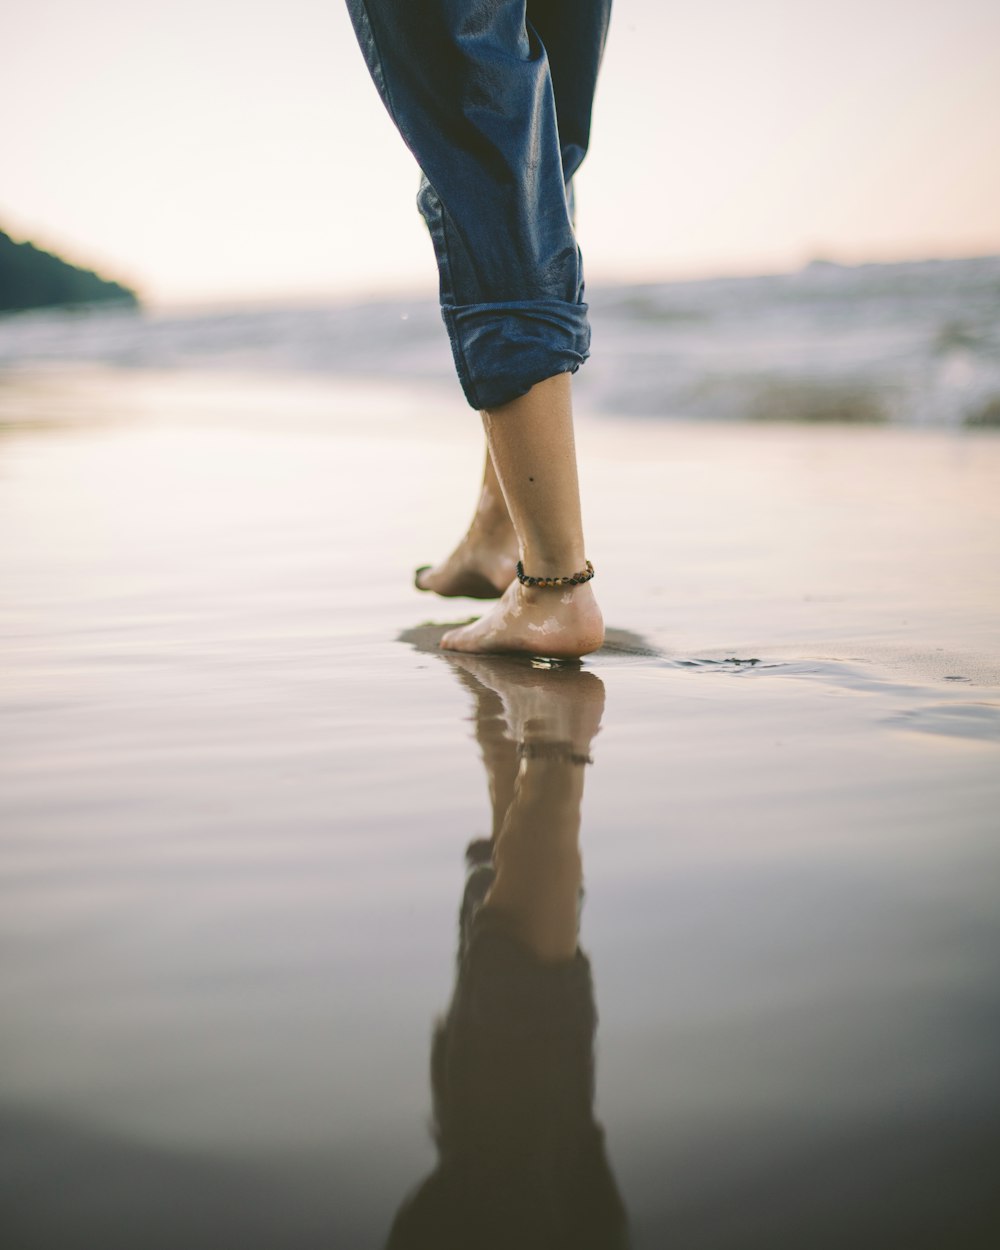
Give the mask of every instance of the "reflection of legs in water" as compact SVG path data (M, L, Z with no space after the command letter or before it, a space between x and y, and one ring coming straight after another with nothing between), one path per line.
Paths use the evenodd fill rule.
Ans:
M604 704L604 685L594 673L578 670L537 670L500 658L454 656L452 662L477 697L477 731L493 799L495 879L484 906L501 918L506 929L544 960L572 959L577 943L577 907L582 871L578 841L586 759L599 728Z
M475 699L475 731L487 776L493 813L493 839L497 837L503 824L521 766L520 742L571 743L573 755L587 756L594 737L599 732L604 703L604 683L592 672L575 668L534 669L510 658L449 654L448 661Z
M601 719L605 689L595 674L578 670L538 671L502 658L456 656L451 660L476 701L476 728L494 805L493 872L488 891L467 892L456 984L450 1008L434 1033L431 1070L438 1166L401 1207L389 1238L388 1248L499 1249L614 1250L627 1245L626 1217L605 1152L602 1130L593 1118L595 1009L589 963L576 944L581 868L578 841L585 763ZM487 843L470 846L470 858L481 862Z

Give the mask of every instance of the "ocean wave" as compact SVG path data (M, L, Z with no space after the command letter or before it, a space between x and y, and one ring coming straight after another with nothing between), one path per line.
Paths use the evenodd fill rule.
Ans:
M589 290L595 353L579 376L578 401L596 411L658 417L993 426L1000 424L1000 256L982 258L845 266L817 260L790 274L602 287ZM171 312L102 307L36 311L0 318L0 370L85 362L135 369L255 370L324 373L361 378L451 380L454 371L436 304L430 299L399 299L313 307L230 308L221 311Z

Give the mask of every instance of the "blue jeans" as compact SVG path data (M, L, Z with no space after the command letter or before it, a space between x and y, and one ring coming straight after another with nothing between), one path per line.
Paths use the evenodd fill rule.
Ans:
M431 233L439 272L441 305L460 381L469 404L478 409L495 407L526 393L536 382L563 372L575 372L589 354L590 332L583 295L582 261L574 233L571 180L587 152L593 96L612 0L347 0L348 10L377 90L423 174L417 203Z

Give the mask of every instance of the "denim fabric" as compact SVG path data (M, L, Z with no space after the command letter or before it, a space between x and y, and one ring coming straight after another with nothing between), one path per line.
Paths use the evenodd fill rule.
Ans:
M477 409L495 407L527 392L536 382L562 372L575 372L589 353L590 331L583 295L582 263L573 228L571 179L587 153L593 96L612 0L347 0L348 10L377 90L423 174L417 203L430 231L439 272L441 305L461 385L470 404Z

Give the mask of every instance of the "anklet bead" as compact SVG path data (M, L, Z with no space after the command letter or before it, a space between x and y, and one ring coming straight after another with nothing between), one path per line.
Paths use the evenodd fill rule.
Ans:
M592 564L588 559L585 569L569 576L544 578L526 575L523 568L523 563L519 560L516 566L516 575L522 585L535 586L542 588L556 588L564 586L585 584L595 576L595 571Z

